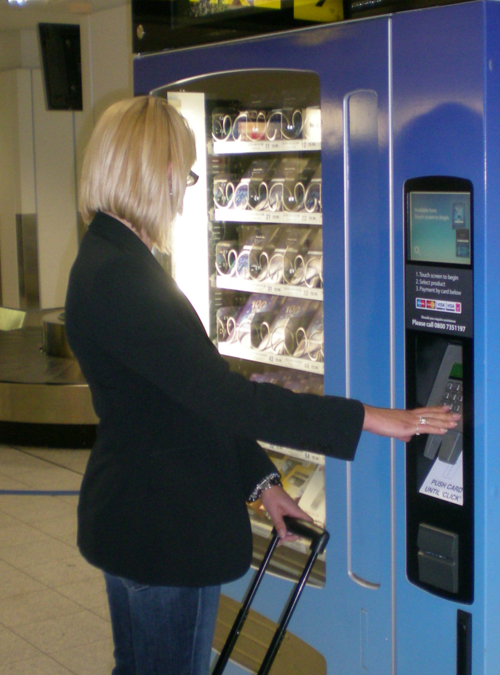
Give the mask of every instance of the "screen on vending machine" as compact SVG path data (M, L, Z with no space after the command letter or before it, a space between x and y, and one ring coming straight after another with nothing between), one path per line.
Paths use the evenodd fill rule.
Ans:
M471 195L467 192L447 192L415 191L409 193L409 212L410 218L408 254L409 260L415 262L424 262L465 266L471 264Z

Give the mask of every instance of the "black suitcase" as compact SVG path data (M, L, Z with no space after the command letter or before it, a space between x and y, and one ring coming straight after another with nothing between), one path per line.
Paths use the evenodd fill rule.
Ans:
M329 539L328 532L306 521L300 520L285 516L284 518L289 532L305 538L311 540L310 554L302 573L291 594L281 616L279 625L274 635L257 675L268 675L285 634L288 625L313 566L317 558L325 549ZM237 640L245 622L252 602L279 540L278 535L274 532L271 542L259 568L246 594L241 608L212 671L211 675L222 675Z

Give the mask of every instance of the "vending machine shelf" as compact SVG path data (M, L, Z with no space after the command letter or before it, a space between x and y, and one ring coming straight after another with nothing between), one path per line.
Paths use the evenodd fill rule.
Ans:
M216 285L218 289L233 290L254 293L262 293L287 297L291 297L322 301L323 299L323 288L310 288L306 286L302 286L287 284L275 284L264 281L249 280L231 276L224 276L218 275L216 278Z
M285 211L258 211L251 209L247 210L229 209L214 209L214 220L220 222L246 223L296 225L321 226L323 221L322 213L310 213L306 211L289 212Z
M279 452L288 456L309 461L321 466L325 466L325 456L315 452L302 450L298 450L260 441L259 444L265 449L270 451Z
M291 356L275 354L242 347L238 344L229 344L219 341L218 346L219 351L222 355L271 365L324 375L324 363L307 359L297 358Z
M267 140L253 141L213 141L210 149L214 155L246 154L298 152L317 151L321 151L321 142L302 139L296 140L283 140L271 141Z

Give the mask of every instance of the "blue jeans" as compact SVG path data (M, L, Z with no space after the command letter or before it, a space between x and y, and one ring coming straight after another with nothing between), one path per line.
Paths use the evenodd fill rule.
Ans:
M113 629L115 665L112 675L208 675L213 637L220 593L220 586L198 588L178 587L148 586L105 574L106 585Z

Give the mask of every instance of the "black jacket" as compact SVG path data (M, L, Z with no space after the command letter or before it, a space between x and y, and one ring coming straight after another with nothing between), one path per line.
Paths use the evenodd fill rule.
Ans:
M359 401L294 393L274 385L253 383L232 371L211 342L193 308L140 239L118 220L98 213L85 236L71 272L66 303L66 326L69 342L88 381L99 420L97 437L83 481L78 511L78 544L85 559L107 572L149 584L199 586L228 582L246 573L251 557L251 534L245 501L258 482L275 468L255 439L297 448L313 450L344 459L353 459L365 414Z

